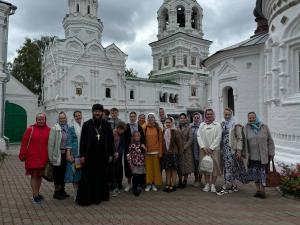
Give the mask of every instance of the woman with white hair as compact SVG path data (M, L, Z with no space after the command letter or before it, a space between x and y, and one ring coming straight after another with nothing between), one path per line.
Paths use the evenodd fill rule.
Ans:
M162 180L160 166L160 159L162 156L162 143L163 139L162 134L162 130L159 125L156 121L155 114L153 113L149 113L147 119L147 124L143 127L144 131L146 150L145 158L146 176L146 181L147 187L146 185L145 191L149 191L152 189L153 191L157 191L157 186L162 184Z

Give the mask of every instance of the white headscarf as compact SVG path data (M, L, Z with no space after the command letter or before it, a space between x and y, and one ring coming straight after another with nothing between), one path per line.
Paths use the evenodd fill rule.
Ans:
M77 138L78 142L78 154L79 152L80 143L81 133L83 123L83 119L82 117L81 124L79 124L74 120L76 119L72 119L71 123L74 128Z

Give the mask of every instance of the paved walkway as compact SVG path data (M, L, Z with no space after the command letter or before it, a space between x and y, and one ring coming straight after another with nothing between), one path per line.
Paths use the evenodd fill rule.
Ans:
M129 193L122 193L116 198L112 198L110 202L101 203L100 205L88 207L79 207L73 202L72 198L62 201L52 199L53 187L51 183L43 182L41 192L45 197L45 201L40 205L33 204L31 201L31 189L29 183L29 178L24 175L24 166L15 155L9 155L0 168L0 225L69 225L73 224L92 225L151 225L176 224L231 225L300 225L300 202L282 197L276 190L271 188L267 190L268 198L263 200L252 197L254 188L252 184L242 187L239 192L230 195L220 196L210 193L204 193L197 188L191 186L184 190L180 190L171 194L160 191L156 193L142 193L141 197L136 197ZM71 185L68 185L67 191L73 194Z

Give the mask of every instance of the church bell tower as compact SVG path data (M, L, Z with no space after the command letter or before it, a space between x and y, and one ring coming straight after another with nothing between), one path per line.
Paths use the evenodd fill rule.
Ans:
M98 0L68 0L68 4L69 12L65 17L63 21L63 25L65 32L65 38L75 37L79 38L82 42L87 43L93 41L91 40L96 40L101 42L103 28L103 24L100 19L99 20L97 16L98 10Z

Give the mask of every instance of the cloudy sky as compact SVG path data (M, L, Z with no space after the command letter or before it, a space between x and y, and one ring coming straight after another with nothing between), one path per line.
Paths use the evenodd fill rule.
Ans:
M117 44L123 51L129 55L127 62L127 68L133 68L138 72L139 76L146 76L152 68L152 63L151 50L148 44L157 40L157 11L162 4L164 0L99 0L100 5L99 16L104 24L103 40L102 44L106 46L112 43ZM252 35L256 27L252 13L255 5L255 0L198 0L204 11L204 17L203 21L204 31L204 38L213 41L210 51L211 54L218 50L248 38ZM16 55L16 50L19 49L24 41L25 37L36 38L47 35L52 36L64 37L62 22L63 18L67 11L67 4L68 0L6 0L18 6L16 14L10 17L10 24L8 54L8 60L11 62Z

